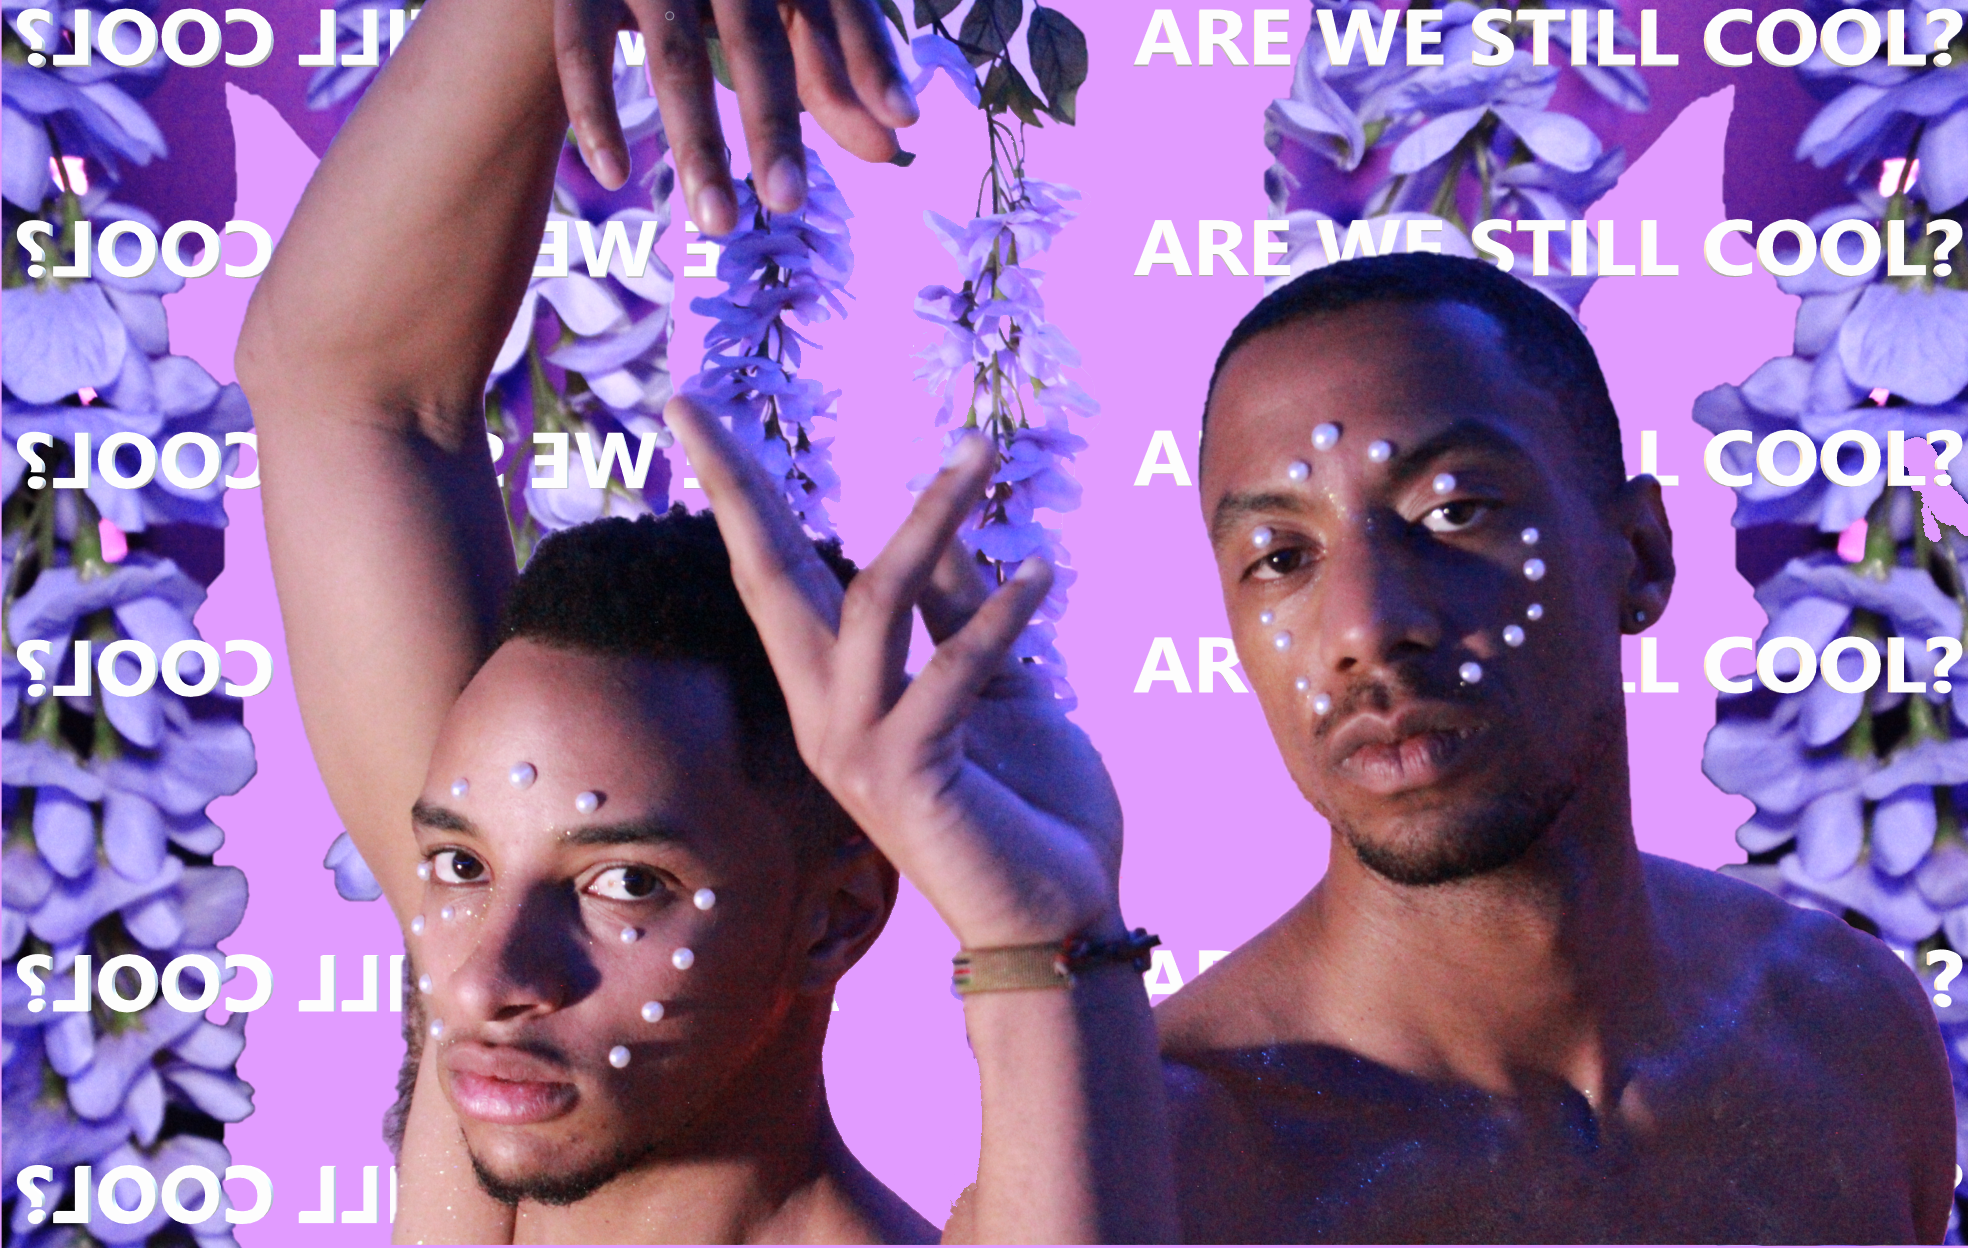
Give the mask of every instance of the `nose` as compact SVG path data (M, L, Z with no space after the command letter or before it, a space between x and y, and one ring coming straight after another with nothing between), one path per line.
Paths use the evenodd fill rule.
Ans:
M453 1009L461 1023L501 1023L550 1014L581 999L600 982L575 899L546 882L532 886L492 887L478 906L479 914L468 920L473 926L472 942L448 985Z
M1356 679L1430 653L1442 644L1446 631L1442 595L1450 590L1444 568L1435 567L1400 515L1388 511L1368 512L1329 543L1325 568L1316 589L1316 635L1320 648L1319 661L1329 672Z

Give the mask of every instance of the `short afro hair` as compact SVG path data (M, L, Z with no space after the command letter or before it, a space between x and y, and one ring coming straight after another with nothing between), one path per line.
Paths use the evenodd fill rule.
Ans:
M861 832L806 767L798 752L784 697L759 636L732 580L729 556L712 513L692 514L679 503L662 517L604 518L551 534L537 545L504 607L496 640L524 639L552 647L605 655L707 663L722 672L734 705L743 773L767 793L792 827L798 859L805 866L860 838ZM834 540L815 544L821 558L845 586L857 571Z
M1553 300L1488 262L1431 252L1408 252L1338 262L1311 270L1265 296L1237 325L1217 357L1206 396L1203 429L1206 437L1210 401L1229 359L1254 337L1303 319L1376 303L1420 304L1459 303L1488 314L1501 329L1508 354L1524 379L1551 395L1572 418L1572 427L1595 494L1608 496L1626 481L1618 418L1593 348L1573 318Z

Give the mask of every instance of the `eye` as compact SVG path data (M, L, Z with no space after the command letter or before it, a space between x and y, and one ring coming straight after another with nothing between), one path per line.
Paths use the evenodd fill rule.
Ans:
M653 870L642 866L628 865L607 868L599 873L588 885L585 891L602 898L621 901L633 901L645 899L656 893L662 886L660 876Z
M1302 569L1311 561L1310 551L1301 546L1289 546L1269 552L1254 564L1246 574L1250 579L1265 580L1282 578Z
M1436 507L1425 514L1421 521L1423 527L1434 533L1454 533L1464 531L1472 526L1491 510L1491 504L1471 499L1461 499Z
M445 849L437 852L431 859L434 878L440 883L456 885L466 885L479 882L486 878L487 868L481 860L461 850Z

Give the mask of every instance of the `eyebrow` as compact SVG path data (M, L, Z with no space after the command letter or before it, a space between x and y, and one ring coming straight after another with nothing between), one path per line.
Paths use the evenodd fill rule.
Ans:
M1398 454L1389 466L1393 484L1400 487L1425 474L1435 461L1455 451L1477 451L1510 458L1528 458L1528 453L1520 443L1492 425L1477 420L1462 419L1414 447Z
M619 823L572 828L559 834L558 843L567 846L594 846L685 843L690 838L681 830L652 818ZM433 830L477 837L480 832L469 819L449 809L419 800L413 805L411 816L416 825Z
M468 819L454 811L419 800L413 804L411 812L412 824L434 830L477 836L476 826Z
M1220 545L1243 519L1255 514L1276 513L1301 514L1306 511L1306 501L1297 494L1279 491L1261 491L1257 492L1229 492L1220 499L1213 513L1210 526L1211 545Z

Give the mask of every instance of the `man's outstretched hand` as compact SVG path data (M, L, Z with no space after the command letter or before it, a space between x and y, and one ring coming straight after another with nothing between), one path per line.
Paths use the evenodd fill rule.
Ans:
M1117 887L1122 825L1118 801L1097 752L1008 651L1051 585L1051 568L1036 556L992 594L954 534L992 474L995 458L982 435L962 441L877 558L843 591L766 475L717 420L681 398L665 409L710 500L730 555L733 578L764 643L785 696L801 754L813 772L878 846L929 900L967 949L1039 943L1084 933L1110 938L1120 932ZM937 647L913 682L903 672L917 606Z
M736 227L734 193L717 109L706 35L715 28L738 97L751 164L761 202L772 211L793 211L805 201L806 175L798 112L802 105L843 148L869 161L887 161L898 153L894 128L912 124L919 116L875 0L553 0L557 59L566 107L581 151L592 173L607 187L620 187L629 175L629 156L614 106L612 68L617 34L631 19L644 35L648 68L692 219L706 234L724 234Z

